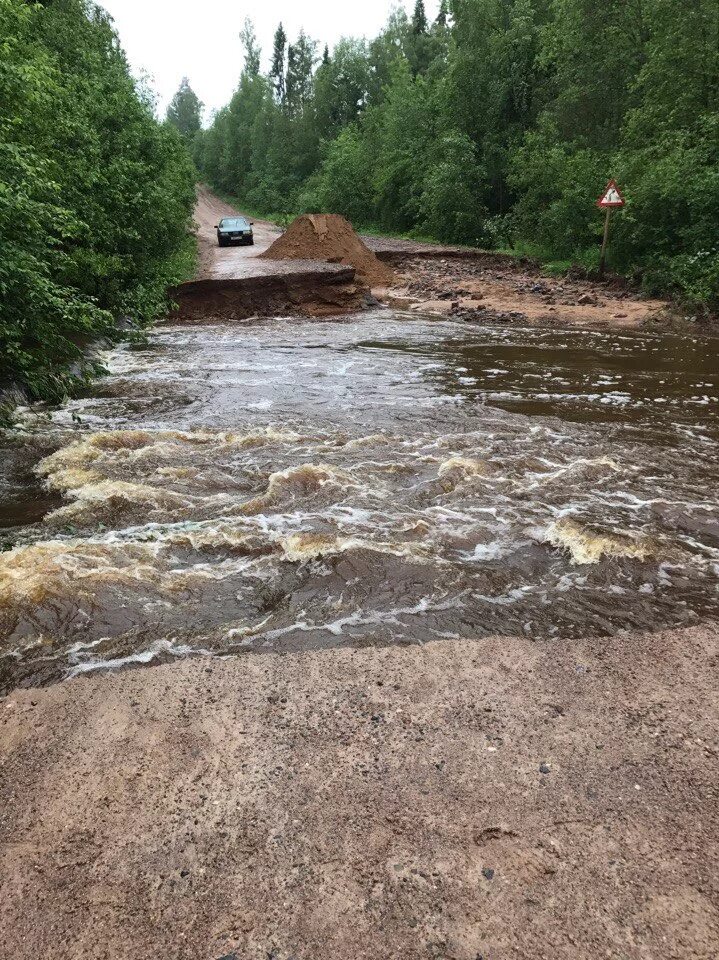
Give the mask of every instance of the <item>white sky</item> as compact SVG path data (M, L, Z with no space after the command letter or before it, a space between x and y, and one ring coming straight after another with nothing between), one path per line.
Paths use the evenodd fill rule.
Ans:
M183 0L98 0L112 16L134 73L148 72L159 97L158 109L161 114L185 74L209 112L227 103L237 83L242 63L238 34L247 15L253 20L263 55L263 68L268 64L274 30L281 21L291 41L302 26L310 37L319 41L320 51L326 41L332 47L341 36L372 37L379 32L393 7L404 6L411 13L415 0ZM436 16L440 0L424 0L428 18Z

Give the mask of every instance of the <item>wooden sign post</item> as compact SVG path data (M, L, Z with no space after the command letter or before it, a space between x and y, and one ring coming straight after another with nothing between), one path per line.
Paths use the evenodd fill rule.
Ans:
M601 197L596 201L596 205L601 209L605 209L606 213L603 238L600 257L599 272L600 277L604 277L606 257L606 252L608 243L611 211L615 208L620 208L625 205L625 201L614 179L610 179Z

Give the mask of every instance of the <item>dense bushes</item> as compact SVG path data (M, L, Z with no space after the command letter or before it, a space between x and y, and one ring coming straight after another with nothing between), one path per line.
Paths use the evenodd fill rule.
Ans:
M628 207L614 218L610 261L616 269L641 275L652 290L672 291L698 305L718 307L717 226L719 222L719 10L715 0L534 0L450 0L442 3L437 21L428 24L422 0L418 0L412 18L394 12L385 30L372 42L346 40L320 58L306 36L287 47L283 31L277 34L270 76L261 76L254 37L246 28L242 37L251 54L232 101L197 140L197 162L209 182L266 213L323 209L343 213L360 225L432 235L444 241L529 247L549 258L574 259L590 267L597 262L603 220L593 203L611 175L621 181Z
M83 349L92 339L119 337L116 319L123 315L136 325L147 323L163 309L166 288L186 273L194 255L188 230L194 198L194 169L177 132L156 122L148 97L136 88L109 20L102 10L82 0L58 0L42 5L13 0L0 0L0 383L18 382L36 397L59 398L87 375L93 365L84 359Z

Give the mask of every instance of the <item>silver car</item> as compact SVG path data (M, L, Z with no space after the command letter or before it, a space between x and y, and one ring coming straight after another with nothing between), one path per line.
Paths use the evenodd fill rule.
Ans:
M217 232L218 246L224 247L234 243L248 245L254 245L253 227L253 223L244 217L223 217L215 228Z

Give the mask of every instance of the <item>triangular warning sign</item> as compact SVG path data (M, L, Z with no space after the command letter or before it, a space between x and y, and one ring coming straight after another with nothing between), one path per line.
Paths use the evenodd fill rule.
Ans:
M625 206L625 201L615 181L612 178L608 183L601 197L596 202L597 206L601 208L613 208Z

